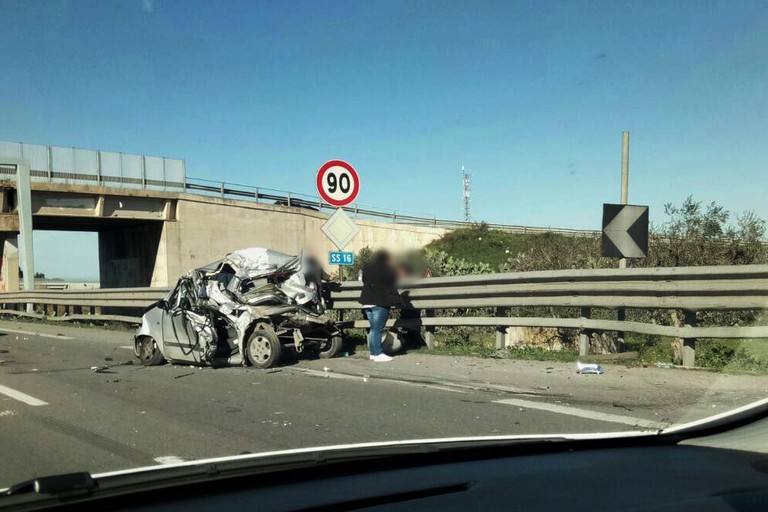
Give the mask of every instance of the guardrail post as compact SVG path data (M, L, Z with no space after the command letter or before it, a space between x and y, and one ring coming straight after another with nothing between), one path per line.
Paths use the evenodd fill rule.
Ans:
M588 330L582 329L579 335L579 356L585 356L589 354L590 343L589 342L590 338L590 334ZM587 319L591 318L591 308L587 307L581 307L581 319Z
M496 327L496 349L501 350L505 349L505 341L507 326L500 325ZM495 315L497 317L506 317L508 309L500 307L496 308Z
M292 206L292 201L291 194L292 193L288 192L287 199L287 204L289 207Z
M425 334L424 338L428 349L433 349L435 345L434 335L435 331L435 326L425 326ZM425 309L425 317L430 318L434 317L434 309Z
M255 199L256 203L259 203L259 189L257 186L255 193Z
M225 196L225 183L223 182L221 182L220 186L220 190L221 198L223 199Z
M686 367L691 367L695 366L695 358L696 338L683 338L682 349L682 365ZM695 327L697 324L697 316L696 311L685 310L683 311L684 317L684 327Z

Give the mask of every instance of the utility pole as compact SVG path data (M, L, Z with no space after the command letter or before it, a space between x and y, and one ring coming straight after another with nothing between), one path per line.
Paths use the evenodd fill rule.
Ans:
M464 218L465 222L471 222L470 204L471 200L470 195L471 194L470 189L471 182L470 181L470 175L466 173L463 164L462 166L463 192L463 198Z
M621 190L620 203L623 205L628 204L629 163L629 131L624 130L622 134L621 161ZM625 308L617 308L617 320L624 321L626 317L626 313ZM627 265L627 259L622 257L619 261L619 268L624 269ZM625 332L619 332L618 334L620 345L624 344Z
M621 161L621 192L620 203L624 205L628 204L628 193L629 171L629 131L622 131L622 138ZM626 258L621 258L619 261L619 268L626 268L627 263Z

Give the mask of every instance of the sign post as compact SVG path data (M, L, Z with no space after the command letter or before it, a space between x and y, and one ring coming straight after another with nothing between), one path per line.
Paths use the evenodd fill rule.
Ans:
M629 131L622 131L621 161L621 183L620 204L603 204L602 256L619 258L619 268L627 268L627 258L637 258L646 257L648 250L648 207L628 205L629 161ZM626 316L625 307L617 308L617 317L618 321L624 321ZM624 340L624 333L619 331L619 340L622 344Z
M339 281L343 280L342 266L350 266L354 264L354 253L342 251L359 231L359 228L344 210L343 207L353 202L359 194L360 186L360 179L355 169L345 161L339 160L331 160L322 165L316 174L316 186L319 194L326 203L337 207L336 212L321 226L321 230L339 250L329 252L329 264L339 265Z

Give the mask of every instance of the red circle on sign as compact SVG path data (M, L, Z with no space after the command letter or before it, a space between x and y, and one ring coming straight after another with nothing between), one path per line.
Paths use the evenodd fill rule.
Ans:
M342 207L352 203L356 198L360 189L360 182L358 174L350 164L341 160L330 160L321 166L316 177L316 186L319 194L324 201L333 206ZM351 187L348 193L343 193L341 198L336 193L336 198L330 194L335 194L335 190L331 190L325 179L327 173L336 167L341 167L351 178ZM336 187L340 186L341 179L338 176L334 181Z

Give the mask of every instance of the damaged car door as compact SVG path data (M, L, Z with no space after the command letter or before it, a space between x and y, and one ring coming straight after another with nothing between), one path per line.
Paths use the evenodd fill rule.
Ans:
M164 350L167 359L180 362L199 363L203 360L203 348L200 343L198 333L190 319L191 310L195 300L194 291L189 281L184 279L179 282L176 290L168 302L168 309L164 312L162 329Z

